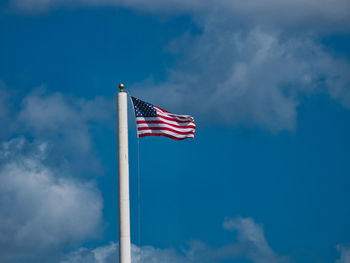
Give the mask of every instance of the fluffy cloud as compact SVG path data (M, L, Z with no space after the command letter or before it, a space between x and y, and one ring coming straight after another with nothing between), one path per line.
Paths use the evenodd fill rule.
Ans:
M108 245L99 247L92 249L85 248L81 248L69 254L61 263L114 263L118 262L118 244L112 242ZM139 263L143 262L148 263L161 263L165 262L170 263L180 263L191 262L182 255L179 255L175 250L171 249L157 249L151 246L139 247L135 245L131 245L132 259L132 263Z
M229 255L230 251L236 250L240 254L242 250L246 258L248 258L254 262L259 263L268 263L289 262L288 258L279 256L270 248L264 235L263 229L261 225L256 224L252 218L243 218L239 217L231 220L226 220L223 225L225 229L232 231L237 230L238 232L238 243L230 246L226 250Z
M116 244L112 242L108 245L99 247L94 249L80 248L77 250L69 254L61 263L107 263L117 262L117 244Z
M169 1L155 0L148 1L140 0L81 0L77 1L61 0L12 0L10 5L23 11L36 12L41 12L50 10L58 7L75 6L106 6L125 7L157 13L188 13L196 15L206 15L214 11L219 12L222 16L234 18L234 23L275 25L277 22L279 26L292 27L308 26L322 31L326 29L337 29L348 30L350 27L350 19L348 15L350 11L350 3L346 0L339 0L335 1L329 0L310 0L306 1L300 0L295 1L279 0L261 0L238 1L222 0L214 1L192 0L173 0Z
M239 217L224 221L224 228L230 231L238 231L238 242L217 248L207 245L199 241L194 241L190 243L189 248L180 252L173 249L158 249L150 246L138 247L132 244L132 262L135 263L143 262L148 263L161 263L165 262L172 263L194 263L198 262L209 263L221 262L223 260L243 258L251 260L256 263L279 263L290 262L287 257L277 255L269 246L264 236L262 226L256 224L252 218L243 218ZM93 249L81 248L71 253L67 257L62 263L79 263L83 262L100 263L111 263L117 262L118 254L118 246L113 242L108 245Z
M22 131L30 132L32 136L48 142L50 148L54 148L50 152L52 161L57 165L58 163L65 164L78 173L82 172L86 174L99 171L99 163L95 156L90 133L91 126L97 122L101 124L108 123L112 123L113 109L113 103L102 97L97 97L91 100L71 98L58 93L52 94L47 94L44 89L40 89L23 99L22 103L22 107L17 120L17 124Z
M30 143L22 137L2 143L0 151L1 166L0 171L0 209L1 213L0 222L0 262L34 262L38 260L42 262L50 255L58 254L63 249L89 238L95 237L99 232L102 219L102 200L99 192L93 183L70 179L45 165L45 161L47 157L45 144Z
M223 24L219 21L213 20L206 24L203 33L198 36L186 36L186 40L180 39L171 44L171 50L185 58L175 69L171 70L167 82L158 84L150 81L134 86L140 96L175 111L190 112L202 123L213 123L229 125L243 124L252 125L257 125L276 132L284 129L293 130L296 123L297 107L303 97L314 92L327 91L335 98L341 101L344 106L350 107L350 74L350 64L345 61L333 58L321 47L308 38L294 39L283 39L277 32L267 32L257 29L246 33L240 31L222 30Z
M178 60L176 66L170 69L167 80L162 83L154 82L150 79L133 87L141 87L135 93L154 103L160 103L175 111L190 112L201 122L229 125L245 124L258 126L276 132L283 130L292 130L296 127L297 107L304 97L317 92L327 92L345 107L350 107L350 62L334 57L321 43L322 37L337 33L348 33L350 29L350 2L346 0L321 0L297 1L263 0L237 1L221 0L217 1L181 0L166 1L154 0L150 1L136 0L82 0L74 2L65 0L13 0L11 5L23 11L38 12L65 6L103 6L126 7L159 14L166 12L173 14L190 14L201 32L194 35L187 33L179 39L173 41L169 48Z
M64 251L99 236L102 232L103 214L102 216L103 200L94 180L85 178L88 172L90 176L97 175L98 160L95 153L91 132L96 123L102 126L110 120L113 114L112 105L109 101L98 97L91 100L73 98L59 93L50 94L41 89L22 98L11 96L11 92L4 85L0 83L1 102L0 107L0 124L6 125L8 133L1 134L0 149L0 234L0 261L5 263L28 262L57 262ZM11 107L11 101L19 101L18 108Z
M350 263L350 245L339 244L338 246L337 244L337 249L340 253L340 259L335 262L338 263Z

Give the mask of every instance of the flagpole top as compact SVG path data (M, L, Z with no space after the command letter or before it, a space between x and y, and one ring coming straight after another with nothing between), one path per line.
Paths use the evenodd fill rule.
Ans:
M124 92L124 85L125 84L121 83L119 85L120 92Z

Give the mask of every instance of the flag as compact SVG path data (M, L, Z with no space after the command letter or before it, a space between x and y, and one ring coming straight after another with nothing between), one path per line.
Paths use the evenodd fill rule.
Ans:
M143 101L131 96L132 101L133 103L136 120L137 131L138 137L151 136L165 136L173 139L180 140L188 138L194 138L194 135L196 126L194 122L194 118L188 115L179 115L171 113L167 111L149 103Z

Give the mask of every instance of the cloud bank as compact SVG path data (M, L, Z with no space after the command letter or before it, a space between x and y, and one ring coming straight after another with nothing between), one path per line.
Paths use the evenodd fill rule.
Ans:
M349 34L350 26L350 2L346 0L303 0L291 1L269 0L232 1L226 0L213 1L185 0L162 1L156 0L149 1L137 0L82 0L73 2L65 0L11 0L11 6L24 12L47 12L56 8L85 6L92 7L124 7L160 15L189 14L201 33L186 32L183 36L169 44L168 50L177 58L177 64L169 70L167 80L163 82L152 81L152 77L142 83L132 85L133 93L152 102L180 113L192 113L201 124L216 124L230 126L240 124L257 126L275 132L283 130L294 130L296 125L298 106L307 96L322 92L337 100L346 108L350 108L350 61L335 55L333 51L322 44L322 39L333 34Z
M57 262L65 250L97 237L102 234L103 215L103 201L100 193L92 177L98 175L98 170L93 169L98 160L95 154L91 136L90 127L94 122L102 124L111 116L107 101L101 98L86 100L71 98L58 93L52 94L42 91L29 94L24 98L14 98L3 83L0 93L5 94L2 98L4 104L11 110L11 101L22 100L21 106L16 110L1 111L0 122L3 127L9 127L9 133L2 133L0 144L0 248L0 261L5 263L28 262ZM87 177L87 169L92 169ZM81 162L85 162L84 169Z
M42 87L27 96L22 101L22 106L17 120L19 128L23 131L29 132L36 138L40 138L40 140L49 141L55 149L50 152L52 161L57 165L57 163L68 166L67 169L73 169L73 172L78 173L90 174L99 172L101 169L99 162L96 157L90 131L94 124L98 123L104 125L111 123L114 110L112 100L108 100L102 97L96 97L91 100L73 98L59 93L49 94Z
M325 52L321 46L306 38L280 40L280 36L275 33L267 33L258 29L246 33L240 32L222 31L219 26L207 24L202 34L198 36L187 36L187 40L177 40L171 46L186 54L180 54L186 59L176 68L171 70L167 82L158 84L150 80L135 86L139 95L151 101L155 101L162 106L166 106L173 110L181 110L185 112L191 112L201 123L211 123L231 126L239 124L256 125L277 132L284 129L292 130L296 127L297 108L301 100L309 94L316 92L328 92L346 107L350 107L350 94L349 90L350 82L350 64L346 61L334 58Z
M0 222L0 254L1 262L17 262L30 261L36 259L44 259L47 253L62 249L68 245L76 244L86 239L95 237L99 233L102 220L102 200L99 192L93 183L69 179L46 166L42 163L47 157L45 144L29 144L23 137L3 143L0 150L0 157L2 164L0 171L1 182L0 187L0 209L1 213ZM26 147L27 154L21 154Z
M222 262L223 260L238 259L242 258L250 260L255 263L285 263L290 262L289 258L285 256L280 256L271 249L267 242L261 225L256 224L252 218L244 218L238 217L233 219L229 219L224 222L224 229L238 232L238 242L230 244L220 247L216 247L210 246L200 241L194 241L189 244L188 249L183 249L181 252L174 249L159 249L149 246L139 247L132 244L132 263L138 263L142 262L149 263L161 263L165 262L172 263L195 263L199 262L208 263ZM99 263L113 263L118 262L118 245L113 242L108 245L93 249L81 248L69 254L65 260L60 263L80 263L84 262Z
M255 24L275 25L277 21L279 26L290 27L298 27L302 25L309 25L309 27L317 27L321 30L329 29L334 30L348 30L350 27L350 19L348 15L350 12L350 3L346 0L339 0L335 1L329 0L311 0L307 1L299 0L295 1L279 0L265 0L261 1L257 0L241 1L220 0L216 1L200 0L173 0L169 1L153 0L149 1L137 0L81 0L77 1L61 0L10 0L11 6L25 12L46 12L56 8L85 6L92 7L124 7L138 10L151 12L156 14L165 12L170 14L187 13L197 16L207 16L209 13L218 12L225 17L232 17L236 23L247 24Z

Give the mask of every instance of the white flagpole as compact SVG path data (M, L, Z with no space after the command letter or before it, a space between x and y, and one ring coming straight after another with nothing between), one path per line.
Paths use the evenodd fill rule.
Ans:
M127 94L124 90L124 84L119 85L120 92L118 92L117 97L118 137L118 168L119 198L119 263L131 263L131 255L130 232L130 214L129 191L129 172L128 149L128 130L127 107Z

